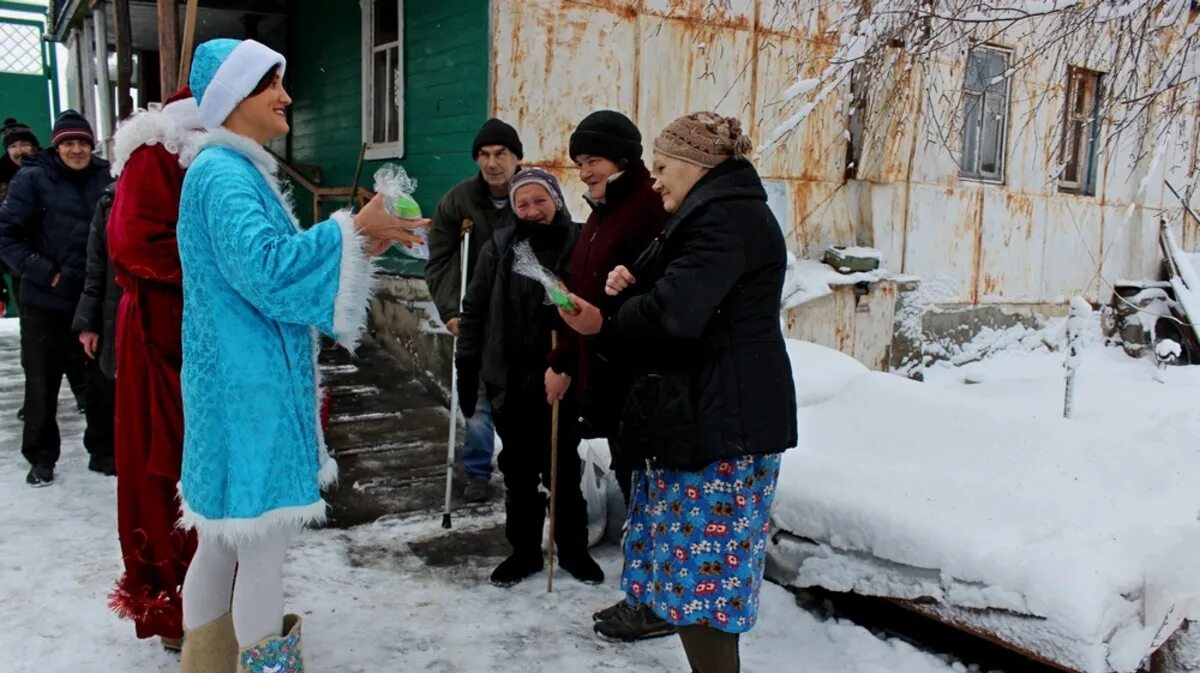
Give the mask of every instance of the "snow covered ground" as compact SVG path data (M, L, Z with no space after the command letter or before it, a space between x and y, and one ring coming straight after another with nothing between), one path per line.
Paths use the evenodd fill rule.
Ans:
M504 591L485 582L496 558L479 558L454 569L428 567L410 550L409 543L444 535L437 514L410 519L385 521L350 530L306 531L295 544L287 565L285 582L288 607L305 615L306 656L311 672L406 671L462 672L687 671L685 660L675 639L616 646L593 637L589 613L618 599L619 552L612 544L595 550L610 579L604 587L586 587L563 577L547 597L543 577ZM0 552L0 670L10 673L66 673L80 670L148 673L177 671L177 657L161 650L155 642L135 640L131 625L116 618L105 607L106 594L121 570L115 533L115 481L89 473L81 444L82 418L65 402L59 414L65 447L54 486L38 490L24 486L25 464L19 453L20 424L15 419L21 396L15 321L0 321ZM804 671L808 673L934 673L965 670L897 640L884 640L853 624L821 620L797 607L790 593L770 584L764 590L760 626L743 640L744 671ZM457 529L490 527L501 520L496 512L457 520Z
M1009 339L1009 348L965 367L937 366L927 371L924 385L883 374L855 371L842 355L793 344L793 365L801 378L809 370L822 374L818 392L801 387L801 396L817 403L800 410L801 446L785 458L774 516L783 529L823 544L814 549L802 542L790 543L791 563L798 564L797 585L907 598L927 596L964 609L987 608L1045 619L1013 626L1006 636L1078 670L1133 670L1161 635L1168 635L1188 613L1199 617L1200 577L1193 560L1200 554L1200 493L1200 412L1200 368L1172 368L1157 376L1151 361L1133 359L1093 338L1080 359L1072 420L1063 421L1063 356L1029 345L1060 342L1053 328L1033 338Z

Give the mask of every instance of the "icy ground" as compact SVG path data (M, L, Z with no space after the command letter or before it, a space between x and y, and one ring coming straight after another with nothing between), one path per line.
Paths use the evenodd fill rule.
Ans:
M610 544L596 551L610 579L604 587L587 587L565 578L556 580L554 595L546 596L544 575L508 590L491 587L485 580L497 558L480 558L457 568L429 568L410 550L409 543L443 535L438 515L382 522L350 530L307 531L295 542L284 577L289 609L304 614L306 658L313 673L429 671L450 673L611 671L687 671L683 654L674 638L633 645L614 645L599 641L592 635L590 613L618 598L619 551ZM15 321L0 320L0 541L0 670L6 673L127 672L177 672L178 658L161 650L156 642L135 640L131 626L108 612L104 598L120 571L115 524L115 482L89 473L81 444L82 420L64 396L59 415L65 446L54 486L36 491L24 485L26 466L19 452L20 425L16 420L22 390ZM759 627L742 640L745 672L804 671L808 673L926 673L965 670L897 640L882 640L852 623L820 620L796 606L791 594L772 584L765 588ZM457 530L495 526L501 518L495 512L457 520Z

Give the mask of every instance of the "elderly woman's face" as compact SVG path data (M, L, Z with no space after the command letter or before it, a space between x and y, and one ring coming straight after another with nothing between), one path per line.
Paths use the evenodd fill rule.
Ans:
M686 196L700 179L707 173L708 169L695 164L670 157L655 152L653 159L653 174L655 178L654 189L663 200L664 209L669 213L676 212Z
M552 197L542 185L536 184L526 184L517 189L513 196L513 208L519 218L525 221L541 224L548 224L552 223L556 214L556 206Z

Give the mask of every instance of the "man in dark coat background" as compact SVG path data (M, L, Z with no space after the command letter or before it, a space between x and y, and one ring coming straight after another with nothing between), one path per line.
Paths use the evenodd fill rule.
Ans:
M116 184L110 184L105 190L93 216L88 241L85 284L73 318L73 329L78 335L86 357L95 361L104 377L110 382L115 378L115 331L116 315L122 293L121 287L116 283L115 270L108 251L106 226L114 199Z
M0 130L0 137L3 141L4 153L0 158L0 204L5 200L9 184L21 167L26 157L31 156L39 150L40 146L36 137L28 126L13 118L7 118ZM8 273L7 266L0 259L0 318L5 315L8 307L12 306L19 295L19 275ZM12 293L4 280L8 275L12 285Z
M26 375L22 452L32 466L26 480L32 487L51 484L62 443L56 418L59 388L65 371L74 362L85 360L83 349L72 330L72 321L85 281L88 237L93 214L105 188L112 182L108 162L93 156L95 141L90 124L78 113L70 109L58 115L53 128L52 147L27 159L11 183L9 195L0 208L0 257L21 276L22 352ZM94 364L84 364L88 379L100 379L97 385L87 385L85 446L91 455L88 468L102 474L113 475L113 400L99 368Z
M482 127L473 142L472 154L480 173L450 190L438 203L428 238L430 253L425 275L428 286L441 318L454 337L459 335L461 279L461 261L460 250L463 233L468 227L472 230L468 255L468 282L472 275L480 251L496 230L512 225L513 213L509 198L509 184L523 155L523 147L516 129L499 119L489 119ZM487 394L478 394L478 408L467 420L462 462L468 479L462 497L470 503L488 499L494 449L495 430Z

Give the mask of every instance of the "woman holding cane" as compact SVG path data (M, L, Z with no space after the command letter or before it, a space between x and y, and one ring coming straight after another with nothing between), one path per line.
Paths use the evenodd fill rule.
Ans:
M648 605L659 616L677 626L689 662L696 673L735 673L740 669L739 635L754 627L764 567L769 515L782 452L797 441L795 395L779 319L786 260L784 238L768 206L760 177L745 156L752 146L737 120L705 112L684 116L667 127L654 142L655 187L672 218L633 268L618 267L609 277L606 293L625 299L609 316L580 299L577 315L560 314L575 331L609 341L630 355L636 373L626 398L620 424L620 442L641 461L633 481L622 585L632 606Z

